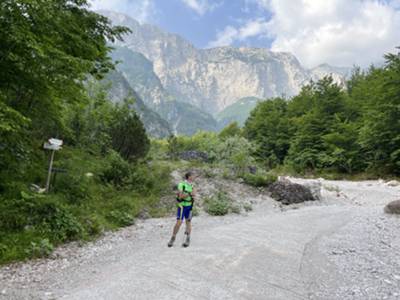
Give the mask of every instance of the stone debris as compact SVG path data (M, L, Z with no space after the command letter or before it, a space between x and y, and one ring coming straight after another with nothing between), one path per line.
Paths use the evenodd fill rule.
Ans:
M200 161L207 162L209 158L208 157L207 153L199 151L194 150L190 150L188 151L184 151L179 153L179 158L183 160L192 161Z
M396 200L387 204L384 209L386 213L393 214L399 214L400 216L400 200Z
M269 190L273 199L280 202L285 205L300 203L307 201L313 201L318 200L313 194L309 188L303 185L286 181L278 181L269 186Z
M385 184L388 186L392 187L396 187L400 186L400 182L396 180L392 180L390 181L389 181Z

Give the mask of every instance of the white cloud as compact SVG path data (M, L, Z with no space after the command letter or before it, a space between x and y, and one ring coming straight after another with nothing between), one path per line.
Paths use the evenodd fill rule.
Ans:
M222 31L217 33L216 39L208 44L208 47L218 47L231 45L235 41L244 41L250 37L261 36L266 35L267 30L268 26L268 22L262 19L257 19L255 20L251 20L246 23L242 27L236 28L232 26L228 26Z
M256 2L263 8L273 13L267 27L268 34L275 38L270 49L277 51L288 51L296 55L302 63L309 67L325 62L335 65L341 65L350 66L354 64L366 66L374 62L380 61L384 53L393 52L395 47L400 45L400 21L399 0L384 1L372 0L323 0L246 0Z
M126 14L141 22L151 22L155 14L155 6L153 0L90 0L91 9L96 10L110 10Z
M209 0L181 0L184 4L193 10L198 14L200 15L204 15L206 12L214 10L214 9L222 4L222 2L215 2L215 0L214 1L214 3L210 3Z

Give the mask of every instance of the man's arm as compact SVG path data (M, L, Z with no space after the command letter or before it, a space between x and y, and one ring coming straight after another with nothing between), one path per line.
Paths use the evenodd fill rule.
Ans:
M180 191L178 192L178 196L180 199L184 199L188 197L189 196L191 195L188 193L182 192L184 191Z
M190 197L190 194L185 192L184 190L184 186L181 184L179 184L178 187L178 191L177 195L179 199L184 199L188 197L189 195Z

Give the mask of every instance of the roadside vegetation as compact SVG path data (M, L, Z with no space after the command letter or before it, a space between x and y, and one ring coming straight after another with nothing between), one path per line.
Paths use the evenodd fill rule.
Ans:
M49 255L56 245L70 241L92 239L105 231L132 224L138 216L144 212L151 216L162 216L166 210L158 204L162 195L169 187L170 166L152 161L146 158L150 148L150 141L138 116L132 108L133 98L114 106L106 97L106 92L97 81L114 66L108 56L110 49L106 43L121 38L128 28L113 27L106 18L89 10L86 1L5 1L0 5L0 146L0 264L23 259ZM49 193L39 193L38 189L45 185L50 152L43 150L43 143L52 137L64 140L64 147L55 154L54 173Z

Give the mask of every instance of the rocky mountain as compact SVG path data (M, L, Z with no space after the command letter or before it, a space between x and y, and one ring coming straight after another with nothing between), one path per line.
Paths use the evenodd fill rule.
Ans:
M312 78L313 80L317 80L325 76L332 76L335 82L339 83L339 84L343 85L345 84L345 80L351 76L351 69L346 67L337 67L326 64L322 64L312 69L311 68Z
M213 117L190 103L177 101L175 97L171 95L164 88L159 79L153 70L153 64L141 54L133 51L125 47L116 47L112 53L112 58L118 62L117 67L121 75L125 78L129 86L139 94L140 98L144 100L144 104L159 114L163 119L167 121L175 134L181 134L192 135L198 130L213 131L217 129L217 124Z
M168 122L163 119L160 115L147 107L144 103L139 95L132 89L130 85L125 78L120 72L116 71L111 71L101 83L109 89L107 90L109 99L115 103L119 103L123 101L128 98L132 98L135 99L134 108L144 125L147 133L151 136L161 138L167 137L171 135L172 131Z
M119 67L128 81L144 100L147 105L161 112L160 106L164 103L170 101L177 101L187 103L215 117L222 111L243 98L252 97L263 99L279 96L289 97L298 93L303 85L312 80L317 80L327 75L331 75L337 82L342 83L344 79L344 70L326 65L322 65L310 70L304 68L292 54L284 52L275 52L262 48L243 48L225 47L209 49L197 49L189 42L178 35L166 32L155 26L147 24L141 24L135 20L123 14L107 11L100 12L111 19L115 25L123 25L129 27L132 32L124 38L123 42L116 43L117 50L113 54L114 58L122 61Z

